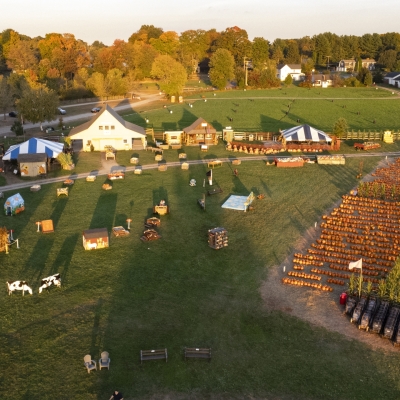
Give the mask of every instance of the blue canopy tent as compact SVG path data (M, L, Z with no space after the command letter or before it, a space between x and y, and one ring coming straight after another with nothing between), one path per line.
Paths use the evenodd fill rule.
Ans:
M320 130L314 128L309 125L305 124L306 125L296 126L289 129L285 130L281 133L286 142L290 141L307 142L327 142L329 143L333 141L327 134Z
M11 146L6 152L4 156L3 155L3 160L17 159L20 154L46 154L48 158L56 158L63 150L64 146L62 143L58 143L43 139L33 138L20 144Z

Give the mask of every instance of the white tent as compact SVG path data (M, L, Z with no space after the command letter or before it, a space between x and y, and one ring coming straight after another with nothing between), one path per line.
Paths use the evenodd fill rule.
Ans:
M20 144L11 146L6 152L4 156L3 155L3 160L17 159L19 154L46 154L50 158L55 158L63 151L64 145L61 143L53 142L48 140L35 138L32 138Z
M295 141L304 142L308 141L317 142L331 142L332 140L327 134L320 130L318 130L306 124L306 125L297 126L286 130L282 132L282 137L287 141Z

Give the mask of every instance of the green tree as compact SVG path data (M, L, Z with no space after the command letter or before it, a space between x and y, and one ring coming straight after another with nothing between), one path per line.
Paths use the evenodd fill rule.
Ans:
M235 62L237 66L243 65L243 57L251 57L252 43L249 41L247 31L236 26L225 29L218 38L216 42L217 49L224 49L229 51L234 58Z
M340 117L335 123L333 128L332 133L338 137L339 138L343 137L348 131L348 125L346 119L342 117Z
M14 102L12 90L11 86L8 84L7 80L4 76L0 76L0 110L3 112L4 116L4 121L6 118L6 113L11 106L12 106Z
M210 69L209 73L211 84L219 89L224 89L228 81L234 78L234 71L235 61L230 51L223 49L218 49L212 56L209 63Z
M195 73L198 65L200 61L206 57L207 53L208 44L205 30L189 30L182 33L179 38L178 58L181 63L187 70L188 74Z
M24 133L23 125L21 121L19 120L15 120L13 124L10 129L16 136L22 136Z
M284 82L286 86L290 86L293 82L293 79L291 75L289 74L288 74L285 79Z
M157 79L160 87L166 94L170 96L174 95L178 95L182 93L185 84L187 80L187 76L185 68L178 62L168 55L159 55L154 61L151 72L152 77Z
M159 38L155 39L150 39L150 43L153 47L155 49L161 54L168 55L175 57L179 44L179 38L177 33L173 31L168 31L161 34Z
M126 81L123 77L123 73L119 69L115 68L109 71L108 72L106 78L106 85L109 89L109 94L112 95L123 95L126 93L127 89Z
M266 63L269 59L269 41L261 37L257 37L253 39L252 48L252 63L254 68L262 68Z
M87 89L91 90L96 96L101 98L105 97L109 95L109 89L107 85L107 83L103 74L99 72L94 72L90 78L86 81L86 85Z
M24 90L22 97L17 104L17 108L21 116L21 119L29 120L33 123L40 123L41 130L43 130L42 124L46 121L51 121L56 118L56 113L59 102L58 96L55 91L49 90L46 86L42 85L36 88L28 88Z
M300 56L299 49L297 41L291 39L288 43L287 51L286 53L285 62L291 64L295 64L300 63Z

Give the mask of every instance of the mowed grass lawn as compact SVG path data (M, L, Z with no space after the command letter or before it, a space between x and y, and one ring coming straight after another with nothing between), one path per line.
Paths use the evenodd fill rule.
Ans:
M29 399L107 399L115 388L124 393L124 398L190 398L369 399L399 399L400 357L398 353L385 354L282 313L265 308L260 295L260 287L271 269L279 265L308 227L312 226L325 210L356 185L359 160L351 159L343 166L324 166L312 165L290 170L267 167L260 161L241 163L238 178L233 177L231 165L225 164L214 171L214 183L224 189L222 194L208 197L205 212L195 204L205 190L201 184L205 176L205 165L191 166L188 172L173 167L162 173L156 170L147 170L141 175L128 174L124 181L114 181L112 191L102 191L101 186L105 179L100 176L93 184L80 179L72 186L69 197L56 198L56 190L61 184L43 185L41 191L33 193L26 189L19 191L25 200L26 210L16 217L1 217L1 225L14 230L14 237L19 238L21 249L11 248L9 255L1 254L0 281L5 283L0 295L0 398ZM110 248L86 252L82 245L82 231L86 229L126 225L126 218L133 218L130 237L110 239ZM151 208L162 199L170 205L171 214L161 217L160 241L143 243L140 239L145 218L152 215ZM252 191L266 194L265 200L256 200L254 213L221 209L221 205L230 194L246 195ZM83 365L83 356L90 353L96 361L103 350L110 352L111 369L88 374ZM207 230L219 226L225 227L229 233L229 247L216 251L207 246ZM183 346L212 347L213 356L211 363L200 360L183 361ZM155 361L139 365L140 349L168 348L169 362ZM35 295L22 297L20 292L7 297L5 281L27 279ZM39 279L58 272L62 274L63 286L38 295ZM37 233L36 221L53 218L56 232L48 234ZM366 158L363 171L370 171L379 160L375 158ZM189 178L196 178L199 186L189 187ZM338 299L339 289L333 295Z
M200 95L185 98L183 104L169 103L166 109L160 109L129 115L124 117L131 122L144 126L152 127L157 130L179 130L188 126L201 116L219 131L227 126L231 126L237 131L252 131L277 132L281 129L286 129L300 124L309 124L330 133L336 121L341 117L346 119L350 129L359 130L375 130L400 129L400 124L397 117L400 107L400 99L397 94L393 95L388 91L383 89L363 88L342 88L314 89L310 90L295 87L272 90L266 90L213 92L207 92L203 94L206 98L202 99ZM149 118L149 125L145 123L145 118ZM188 104L193 104L192 109Z

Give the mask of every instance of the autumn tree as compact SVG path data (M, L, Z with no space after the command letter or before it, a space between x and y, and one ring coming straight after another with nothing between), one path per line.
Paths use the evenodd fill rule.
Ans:
M138 41L149 44L151 39L158 39L161 35L163 33L163 29L158 27L156 27L153 25L142 25L139 30L131 35L128 40L130 43L134 43Z
M120 70L116 68L113 69L107 72L106 81L106 87L108 87L109 95L123 95L127 92L127 87L126 82L123 76L123 72Z
M35 50L32 45L31 41L22 40L18 40L15 44L11 45L8 52L7 61L7 67L17 72L23 72L27 70L36 68L38 61Z
M23 93L22 97L17 104L17 108L22 118L30 121L33 123L40 123L41 130L43 130L42 124L46 121L51 121L55 119L57 108L59 104L59 98L55 91L49 89L43 85L37 88L26 88Z
M153 38L149 40L150 44L162 55L169 55L175 58L177 50L179 46L179 38L177 33L173 31L168 31L163 33L157 38Z
M221 48L216 51L212 56L209 63L210 69L209 73L211 84L219 89L225 89L226 85L229 80L233 79L234 75L234 71L235 61L230 51Z
M168 55L159 55L154 61L151 72L152 77L158 80L158 83L161 89L169 96L174 95L178 95L182 93L187 79L186 69L178 62Z

